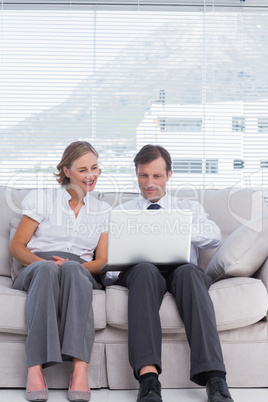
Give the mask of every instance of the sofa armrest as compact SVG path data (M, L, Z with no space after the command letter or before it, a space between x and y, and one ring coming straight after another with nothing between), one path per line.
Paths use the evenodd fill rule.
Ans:
M260 268L252 275L254 278L261 279L268 291L268 258L267 258Z

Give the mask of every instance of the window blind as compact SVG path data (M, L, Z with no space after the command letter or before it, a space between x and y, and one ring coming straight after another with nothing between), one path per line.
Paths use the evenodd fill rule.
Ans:
M169 150L173 159L173 175L169 185L172 190L182 186L223 188L229 186L267 187L268 163L268 90L267 80L268 48L268 8L263 0L249 1L230 0L190 1L131 0L117 1L15 1L1 0L0 5L0 133L1 143L0 166L0 184L18 187L47 187L57 185L53 173L65 147L71 142L79 139L91 141L100 154L99 161L103 171L96 189L108 191L137 190L133 161L134 154L146 143L161 144Z

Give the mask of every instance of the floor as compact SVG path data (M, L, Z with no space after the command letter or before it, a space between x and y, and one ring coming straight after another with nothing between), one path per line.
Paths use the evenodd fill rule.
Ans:
M207 402L206 393L204 389L182 389L178 390L164 389L162 392L163 402L177 402L181 401L186 402ZM93 390L91 400L93 402L136 402L137 391L130 390L128 391L118 391L103 389L101 390ZM235 402L268 402L268 388L263 389L231 389L232 396ZM25 391L22 389L0 389L0 402L25 402ZM67 394L67 390L50 390L49 398L49 402L61 402L68 401Z

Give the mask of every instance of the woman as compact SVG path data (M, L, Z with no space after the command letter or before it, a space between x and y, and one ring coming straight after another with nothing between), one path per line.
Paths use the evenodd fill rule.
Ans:
M28 372L26 398L31 401L47 401L48 392L41 368L72 359L73 369L68 394L70 401L89 401L90 391L87 379L87 370L94 339L94 321L92 307L92 289L101 287L94 277L107 260L107 224L109 205L99 201L89 194L95 187L100 171L98 164L98 152L86 141L77 141L67 147L58 166L57 180L61 184L60 188L40 191L31 191L22 202L23 216L10 246L10 254L22 263L22 267L14 281L12 288L27 291L26 315L28 335L26 342L26 349Z

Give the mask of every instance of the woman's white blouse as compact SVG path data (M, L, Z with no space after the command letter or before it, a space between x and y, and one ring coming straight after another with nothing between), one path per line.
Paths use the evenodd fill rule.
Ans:
M109 216L110 206L106 203L98 200L88 192L84 198L85 205L80 209L77 219L69 205L69 201L71 197L64 187L42 190L34 190L27 194L22 203L23 214L26 215L39 223L38 227L26 247L33 253L40 251L63 251L72 253L78 255L86 261L91 261L99 240L100 236L103 232L108 231Z

